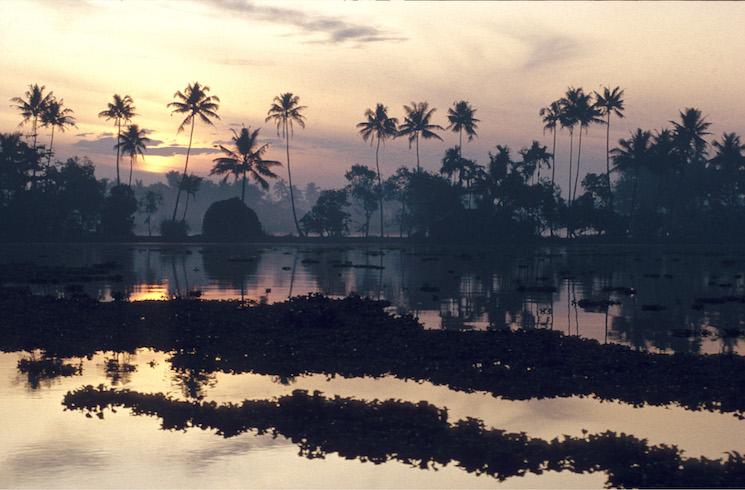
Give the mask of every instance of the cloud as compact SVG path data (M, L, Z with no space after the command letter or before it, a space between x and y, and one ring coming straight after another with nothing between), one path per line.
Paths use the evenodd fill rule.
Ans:
M526 44L528 49L528 54L522 65L523 70L528 71L562 63L563 62L575 58L584 53L584 47L578 40L569 36L561 34L532 34L534 35L522 36L520 40Z
M106 133L102 133L95 139L84 139L76 141L72 146L76 151L83 153L96 154L110 154L114 153L116 138ZM185 155L187 150L186 146L175 144L167 145L163 146L164 141L152 139L150 144L145 151L145 155L164 156L168 156ZM191 147L191 154L195 155L215 153L220 150L210 147Z
M321 34L322 38L312 42L321 43L341 43L350 42L363 43L387 41L405 41L405 37L388 33L375 26L357 24L335 17L317 14L312 14L302 10L290 8L262 5L258 5L249 0L210 0L212 4L219 8L247 16L254 20L295 27L307 34Z

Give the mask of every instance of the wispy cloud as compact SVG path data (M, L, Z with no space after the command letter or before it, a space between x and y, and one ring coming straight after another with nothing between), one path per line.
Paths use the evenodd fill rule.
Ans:
M528 53L526 58L522 65L522 69L526 71L534 70L548 66L553 66L580 56L585 51L583 45L576 39L567 35L566 34L532 34L518 37L525 43L528 49Z
M389 41L403 41L407 38L397 34L388 32L374 26L354 23L337 17L311 13L298 9L257 4L249 0L209 0L212 4L219 8L243 15L253 20L295 27L306 34L321 35L321 38L313 41L320 43L343 43L347 42L362 43Z
M113 154L116 143L116 138L105 133L94 139L81 139L72 144L72 148L80 152L88 154ZM145 151L145 155L166 156L185 155L187 150L186 146L176 144L164 145L162 140L152 139L151 143ZM220 150L212 147L191 147L191 154L195 155L215 153Z

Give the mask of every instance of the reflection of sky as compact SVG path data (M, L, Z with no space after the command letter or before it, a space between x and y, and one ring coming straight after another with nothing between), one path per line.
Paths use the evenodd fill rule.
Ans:
M231 127L264 126L264 137L276 139L273 130L263 120L272 97L282 91L293 90L307 107L308 128L296 133L293 171L300 186L313 179L323 186L342 184L344 169L356 162L373 164L373 152L357 135L354 126L368 107L382 101L400 118L403 104L426 99L437 109L434 122L445 126L445 112L455 99L467 98L479 109L480 137L466 146L465 153L483 164L497 142L517 149L535 139L550 140L542 131L537 110L561 95L569 85L597 91L603 84L626 87L627 117L611 127L613 141L638 126L656 130L686 106L699 106L714 122L713 132L744 131L745 100L740 95L745 66L739 61L745 42L741 27L745 22L745 5L738 2L715 3L559 2L454 3L264 2L241 1L123 2L36 2L7 0L0 3L0 41L2 84L0 88L0 131L15 130L19 118L7 106L8 98L22 94L27 84L37 82L53 89L75 112L80 128L55 137L60 155L87 154L101 166L99 174L111 178L113 158L109 142L96 141L113 127L96 116L115 93L128 93L135 99L140 126L155 131L150 137L163 142L137 170L139 178L152 179L154 174L181 167L187 134L176 134L178 122L165 107L176 90L197 79L222 98L221 120L215 128L197 127L194 146L204 149L229 138ZM585 169L603 169L604 130L594 127L583 140ZM415 158L402 139L385 145L381 166L386 176L403 163L411 165ZM436 170L445 148L456 143L456 135L444 134L445 142L427 141L421 147L424 168ZM195 172L206 175L213 155L197 154L190 162ZM567 137L559 141L558 177L566 173ZM112 35L111 25L127 25L127 35ZM268 157L284 160L278 147ZM35 19L31 36L27 19Z
M0 417L4 422L0 427L4 450L0 457L0 481L4 486L69 487L221 487L244 486L281 487L392 487L406 481L406 487L495 487L499 482L489 477L476 477L451 466L436 472L409 468L399 463L376 465L344 460L332 454L313 462L297 456L297 447L283 438L259 437L249 433L228 439L195 428L182 432L161 432L157 418L132 416L127 409L106 412L104 420L88 419L80 411L64 412L60 403L66 392L85 385L112 384L104 374L104 362L111 354L100 354L83 362L83 376L53 380L50 386L31 391L15 368L21 353L0 354ZM549 439L566 434L580 436L583 428L593 433L611 430L649 439L651 444L676 444L690 456L721 457L726 450L745 450L745 424L731 415L662 407L635 408L626 404L579 398L509 401L481 393L455 392L444 387L393 379L333 378L317 375L297 377L290 385L282 385L269 376L251 374L233 375L220 373L204 392L205 400L220 403L240 402L246 399L267 399L288 394L294 389L320 390L327 396L350 396L364 400L393 398L413 402L423 400L448 409L451 422L468 416L482 419L487 426ZM185 399L167 362L167 355L141 349L129 359L138 367L123 387L143 393L163 392L179 399ZM504 487L601 487L605 481L602 475L547 474L507 480Z
M677 250L620 248L578 249L568 254L562 249L526 251L503 249L487 252L475 249L466 252L439 248L385 249L382 257L375 248L323 247L204 245L185 248L153 245L19 246L5 245L0 248L7 260L31 260L38 263L80 265L112 261L122 264L123 283L85 283L87 294L109 301L112 294L122 294L132 301L198 295L204 299L241 299L271 302L282 301L290 296L319 292L338 297L353 293L391 301L393 312L415 314L427 328L471 329L500 328L549 328L602 341L618 342L653 351L714 352L743 349L736 337L722 341L716 332L745 325L745 307L740 303L709 306L702 311L692 309L695 298L745 294L742 264L723 265L727 251L690 248ZM609 298L622 303L609 308L609 313L586 311L576 303L585 298ZM519 293L519 285L536 286L544 283L557 286L557 293ZM603 286L636 287L636 296L602 293ZM682 330L702 328L713 335L689 339ZM37 288L40 293L59 294L65 285L44 285ZM384 270L338 266L347 263L360 266L384 266ZM663 305L664 312L645 311L645 305Z

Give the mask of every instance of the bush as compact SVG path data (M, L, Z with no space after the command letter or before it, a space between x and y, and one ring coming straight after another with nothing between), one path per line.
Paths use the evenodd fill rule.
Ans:
M237 197L225 200L214 202L207 210L204 216L202 229L204 237L218 241L248 241L258 239L263 235L262 226L255 212L247 206Z
M160 231L161 235L165 240L174 241L182 241L188 238L189 225L184 221L176 220L177 221L169 220L163 220L160 225Z

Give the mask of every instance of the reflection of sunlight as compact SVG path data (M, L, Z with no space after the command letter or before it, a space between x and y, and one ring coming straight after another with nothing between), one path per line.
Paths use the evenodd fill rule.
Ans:
M129 297L130 302L131 301L164 300L169 299L168 284L166 281L164 284L155 284L135 285Z

